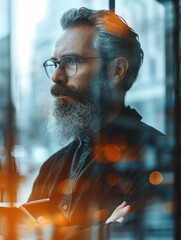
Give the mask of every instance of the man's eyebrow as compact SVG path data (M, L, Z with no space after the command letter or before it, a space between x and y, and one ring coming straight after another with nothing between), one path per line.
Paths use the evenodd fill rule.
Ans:
M77 53L73 52L70 53L62 54L60 58L61 59L63 57L71 56L72 57L83 58L83 56ZM52 56L51 59L55 60L59 59L54 56Z
M70 53L67 53L62 55L61 57L72 56L73 57L77 57L79 58L84 57L79 54L74 52L72 52Z

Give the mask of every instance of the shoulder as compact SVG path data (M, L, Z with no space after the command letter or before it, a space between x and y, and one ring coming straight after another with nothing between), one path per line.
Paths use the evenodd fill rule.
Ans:
M155 142L155 141L159 141L159 139L164 139L165 135L158 130L151 126L147 124L142 121L142 117L134 108L130 108L129 105L125 110L124 117L126 118L123 120L127 120L128 127L127 129L128 131L131 135L132 138L135 133L139 138L140 139L139 141L141 144Z
M122 137L124 139L131 145L137 145L141 144L142 145L155 143L161 139L165 139L165 135L156 129L143 122L141 116L136 110L129 107L127 107L123 112L122 110L122 114L118 117L116 119L103 129L102 128L102 133L106 135L107 137L112 138L116 136Z
M143 143L147 143L149 142L151 144L159 144L162 140L162 142L166 140L166 138L165 134L164 134L158 130L151 126L141 121L139 125L140 126L139 129L142 144Z

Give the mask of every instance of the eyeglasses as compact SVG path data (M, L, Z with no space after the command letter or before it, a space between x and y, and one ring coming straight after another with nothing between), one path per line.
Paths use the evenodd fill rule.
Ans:
M101 58L99 57L89 57L89 58L74 56L65 56L60 59L62 60L56 60L58 59L51 58L47 60L43 63L43 66L45 70L47 76L51 79L54 73L58 66L60 66L60 68L63 73L66 77L70 77L75 76L78 70L78 63L83 60L87 60Z

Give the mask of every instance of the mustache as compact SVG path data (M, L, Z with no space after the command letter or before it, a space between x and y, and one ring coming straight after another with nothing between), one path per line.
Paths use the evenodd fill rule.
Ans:
M86 95L86 94L77 89L70 87L71 86L66 86L62 84L55 84L51 87L51 90L50 91L52 95L56 97L57 96L62 95L64 96L68 96L80 101L80 100L85 99Z

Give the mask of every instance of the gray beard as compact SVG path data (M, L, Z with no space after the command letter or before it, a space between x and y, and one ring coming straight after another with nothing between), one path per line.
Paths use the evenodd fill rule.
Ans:
M87 135L91 135L97 132L105 121L109 114L111 106L111 98L109 82L105 75L100 72L91 82L91 86L88 87L88 91L84 95L84 99L82 102L82 92L80 102L78 99L75 103L70 105L65 102L61 101L54 101L49 116L48 120L47 125L48 132L53 140L64 146L77 137L79 137Z
M63 146L68 144L71 141L77 137L80 137L86 135L92 134L97 131L100 127L101 123L100 122L100 114L94 106L88 102L84 104L80 102L78 102L73 105L67 105L66 103L62 102L54 101L49 116L47 126L48 132L53 140L54 140Z

